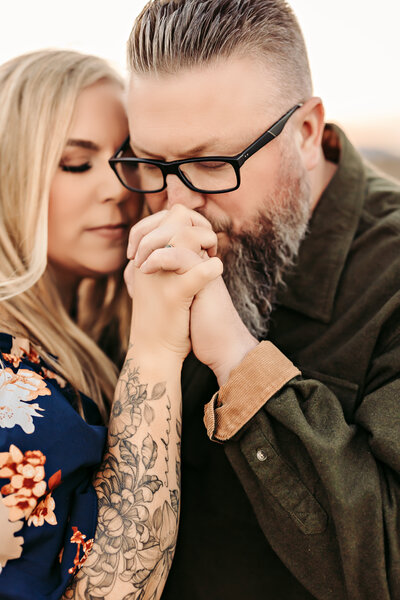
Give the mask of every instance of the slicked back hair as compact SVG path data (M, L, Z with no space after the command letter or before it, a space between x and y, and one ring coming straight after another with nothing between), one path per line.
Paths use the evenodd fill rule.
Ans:
M128 43L128 61L131 71L140 74L175 74L182 70L209 64L216 60L239 56L248 57L263 61L275 78L279 93L292 102L304 101L312 95L312 85L307 53L300 27L292 10L285 0L151 0L144 8L134 24Z

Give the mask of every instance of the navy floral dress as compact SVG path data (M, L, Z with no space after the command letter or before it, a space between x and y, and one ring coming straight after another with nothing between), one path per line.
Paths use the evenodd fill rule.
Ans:
M92 484L92 479L102 460L107 430L93 401L81 394L85 421L76 410L76 393L60 376L50 370L26 340L0 333L0 463L0 600L59 600L66 588L70 579L85 561L93 543L97 518L97 496Z

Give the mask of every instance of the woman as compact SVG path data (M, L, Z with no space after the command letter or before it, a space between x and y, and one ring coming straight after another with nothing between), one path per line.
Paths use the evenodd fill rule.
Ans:
M98 58L65 51L42 51L19 57L0 67L0 346L2 366L0 376L0 597L9 599L110 598L159 598L171 563L175 545L179 508L180 368L190 347L188 309L195 293L220 274L221 266L217 258L203 260L188 250L183 264L172 265L176 273L159 272L145 275L131 263L125 277L135 309L131 320L130 299L122 282L129 229L141 212L140 201L121 186L107 163L127 135L128 127L122 100L123 85L113 70ZM106 449L108 412L113 398ZM127 351L125 362L118 380L118 369ZM202 247L213 246L208 237Z

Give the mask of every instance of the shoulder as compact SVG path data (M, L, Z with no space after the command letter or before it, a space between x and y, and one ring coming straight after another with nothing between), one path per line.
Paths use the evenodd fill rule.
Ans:
M366 182L365 201L364 208L365 212L364 217L367 215L372 225L391 227L395 233L400 233L400 183L377 172L372 168L367 166L366 171Z
M26 434L32 434L35 430L34 419L41 417L44 410L38 402L31 402L45 396L49 396L53 393L45 380L39 355L31 349L28 341L21 338L15 338L6 334L0 334L0 420L0 429L12 429L17 426Z
M89 539L93 536L97 510L96 495L91 483L93 473L102 460L106 435L106 427L91 424L84 420L75 408L73 399L76 392L64 380L51 370L27 341L0 333L0 529L5 534L0 541L0 565L2 590L14 589L16 578L21 589L20 594L9 598L29 597L29 590L40 581L46 591L42 598L59 598L61 594L54 583L62 578L66 585L76 546L71 541L74 527Z
M73 388L59 375L46 364L37 351L33 350L27 340L0 333L0 451L9 444L15 444L18 439L26 449L33 444L38 448L43 444L55 450L63 439L66 446L59 450L62 452L81 435L85 440L90 431L106 430L96 418L91 421L84 420L76 409L76 397L79 392ZM85 404L94 404L90 399L80 394Z
M376 171L372 167L365 165L365 176L366 174L363 207L353 245L354 257L362 257L371 279L381 277L383 273L389 273L394 285L394 291L399 290L400 274L400 182L391 179Z

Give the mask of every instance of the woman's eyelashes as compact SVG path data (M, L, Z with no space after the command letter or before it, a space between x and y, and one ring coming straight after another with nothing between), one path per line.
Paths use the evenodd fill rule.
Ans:
M82 173L88 171L91 167L92 166L90 162L86 162L78 165L71 165L61 162L60 165L61 170L65 172L76 173Z

